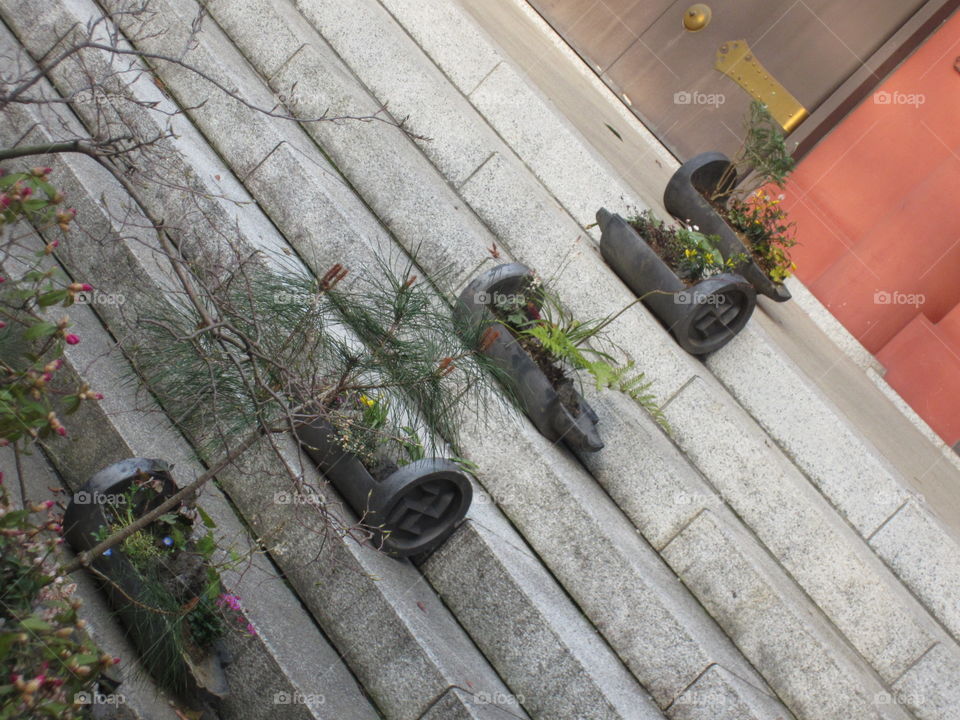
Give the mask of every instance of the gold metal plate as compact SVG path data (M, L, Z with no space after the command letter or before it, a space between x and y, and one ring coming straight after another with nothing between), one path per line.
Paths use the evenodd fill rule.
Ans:
M810 115L800 102L778 81L769 73L757 59L745 40L737 40L724 42L718 50L714 67L735 81L756 99L766 104L771 115L788 134Z

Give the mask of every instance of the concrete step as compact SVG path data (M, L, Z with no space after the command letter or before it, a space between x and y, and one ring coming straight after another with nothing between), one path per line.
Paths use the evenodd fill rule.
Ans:
M662 550L663 556L679 576L750 658L765 654L768 662L780 664L786 670L773 681L777 692L799 717L823 718L868 717L909 717L895 706L891 708L879 706L874 699L887 691L870 672L855 673L860 659L842 641L838 633L820 620L817 613L796 589L770 570L769 561L745 533L725 521L706 508Z
M680 604L684 612L679 619L680 624L687 623L696 637L692 640L692 647L696 647L699 642L706 650L706 664L701 663L691 663L688 670L683 670L688 674L681 676L687 678L681 683L677 683L675 687L671 689L672 695L662 691L658 699L662 705L666 703L672 710L678 696L678 689L683 691L680 696L684 693L688 693L692 683L698 683L702 680L715 677L704 672L704 668L719 667L716 663L709 660L710 656L725 658L722 663L723 668L729 667L728 674L733 670L732 677L742 676L749 678L750 682L745 684L750 687L756 686L763 687L763 681L743 661L735 651L731 653L731 649L724 638L716 633L709 622L705 623L701 617L702 613L695 605L690 605L688 600L682 600ZM575 497L581 501L575 505L593 501L599 502L602 511L594 516L601 517L606 513L612 518L613 531L607 531L605 527L606 523L600 521L601 532L607 532L609 537L615 541L619 540L618 534L633 539L625 541L627 549L637 549L641 556L650 560L644 560L651 563L651 567L656 568L653 579L656 582L676 582L672 575L662 567L659 561L644 544L638 543L635 535L630 528L624 526L624 521L610 505L608 510L609 500L601 494L596 496L595 491L586 489L591 482L589 478L584 478L579 468L568 460L563 460L563 454L558 455L555 447L540 451L534 450L533 456L546 456L549 461L557 467L569 466L570 470L564 470L556 474L561 475L559 487L564 490L559 497ZM514 511L513 519L521 528L528 539L533 535L538 541L529 540L544 555L545 551L540 549L558 541L562 547L564 540L564 534L552 534L535 526L542 523L543 508L556 507L556 498L547 493L536 498L540 503L539 507L522 507L525 501L529 504L530 496L526 498L504 498L503 503ZM569 592L574 593L570 586L578 586L574 597L583 605L580 598L587 598L592 606L592 618L600 618L599 624L609 618L621 619L619 609L608 604L604 605L600 596L601 588L587 588L582 578L577 577L577 564L566 561L559 557L555 549L551 549L551 567L560 577L561 573L555 568L560 567L563 573L561 578L567 586ZM442 208L452 208L457 211L456 195L449 201L450 196L436 189L436 174L431 174L431 170L428 165L425 170L421 159L420 164L411 159L412 176L424 179L435 178L417 188L422 193L425 187L431 189L441 201L435 204ZM643 668L643 661L637 656L641 653L641 648L631 649L626 634L629 626L625 624L623 626L605 630L609 641L612 636L618 640L610 642L622 653L626 652L628 656L624 658L633 669L638 667ZM478 244L474 243L472 248L466 248L469 253L464 253L454 243L447 244L437 249L431 249L434 258L445 252L452 257L467 254L480 258L484 256L483 248L487 247L486 242L493 240L492 236L481 236L484 242ZM474 448L477 452L475 459L485 465L489 456L502 453L504 445L496 442L502 438L495 434L491 436L488 432L488 438L481 443L475 444ZM597 527L598 521L590 517L590 513L586 514L586 521L581 509L577 507L576 517L567 528L578 537L585 530L589 532ZM296 214L289 210L284 210L283 203L270 197L267 191L259 188L255 193L259 200L261 196L270 200L271 212L275 222L290 222L288 212ZM631 581L638 576L641 583L629 586L628 597L633 597L641 602L645 597L638 594L638 587L643 587L642 583L649 582L635 564L627 573ZM483 473L481 479L488 486L496 487L501 494L505 487L508 491L511 486L504 486L498 479L493 477L488 473ZM538 436L530 438L527 443L518 445L514 443L513 449L530 454L530 448L536 448L536 440L541 438ZM601 552L607 548L606 540L599 545L595 544L591 546L585 542L579 546L577 552L588 554L592 550L601 549ZM278 178L285 178L291 167L289 161L277 162L277 173L271 177ZM666 530L659 530L663 535L650 535L659 538L659 543L666 542L680 528L676 526L671 526ZM333 155L333 148L337 148L336 152L341 152L341 146L344 141L342 136L329 138L333 145L324 145L325 149ZM230 157L243 158L244 148L258 147L248 142L236 145L242 149L233 151ZM669 604L671 595L675 591L664 591L660 589L648 591L665 599L663 604ZM465 278L471 274L472 270L466 263L459 263L457 276ZM607 479L606 486L612 485L610 480L615 472L624 473L624 467L613 469L605 475L595 472L598 476ZM310 126L315 135L329 131L325 124ZM627 416L631 418L634 423L643 427L643 422L650 422L642 417L638 418L628 411ZM603 572L608 572L616 567L622 560L618 559L612 564L608 562L604 565ZM761 707L766 703L760 702L753 702L743 699L744 707ZM298 248L306 250L310 247L310 241L309 234L304 238ZM328 250L328 254L334 254L342 246L341 242L346 244L349 238L333 245L334 250ZM397 232L398 237L409 246L412 240L410 235L401 235ZM256 152L262 153L261 158L273 158L269 153L270 148L261 149ZM376 184L373 194L382 199L382 185ZM448 224L455 225L459 222L460 215L455 215L448 219ZM743 685L730 681L724 685L734 688L739 688L745 691ZM668 456L667 464L679 462L682 467L683 461L672 456ZM681 704L692 709L691 712L695 712L698 705L694 702ZM621 439L621 448L625 447L626 442L636 442L628 436ZM376 138L373 142L367 135L368 147L376 142L383 143L382 138ZM401 169L398 165L387 169L391 172L399 174ZM414 208L406 208L408 219L415 215ZM389 144L374 145L375 149L389 149ZM242 168L242 160L233 159L237 168ZM252 156L254 160L253 166L257 167L262 164L256 157ZM661 642L667 646L667 640L675 640L665 635ZM176 85L176 77L166 83L172 87ZM396 153L400 152L409 153L409 151L394 148L390 151ZM235 142L232 137L221 141L226 144ZM300 56L310 58L310 52L304 51ZM246 123L242 123L233 127L248 127ZM634 614L626 618L645 618ZM267 21L273 20L277 16L266 16ZM592 577L596 578L597 572L594 568ZM361 92L360 97L369 102L369 98L365 98ZM517 517L523 518L523 523L517 521ZM634 405L632 413L637 413L637 409ZM685 593L681 592L677 597L684 597ZM714 717L709 714L705 714L701 717ZM647 432L651 431L653 427L646 427ZM615 551L614 555L622 555L619 551ZM468 226L473 225L468 221L464 221ZM671 662L676 662L675 655L673 656ZM305 32L309 37L309 30L299 32ZM625 533L617 528L625 528ZM583 566L585 573L589 568ZM646 616L648 623L651 615ZM299 152L301 146L295 146ZM365 243L364 247L369 247L369 243ZM683 615L689 611L689 617ZM340 161L337 155L334 160ZM529 432L529 428L525 428L525 432ZM675 518L671 518L671 522L675 522ZM430 267L436 272L435 266ZM217 148L223 153L223 148ZM370 178L368 173L364 178ZM656 451L650 454L656 456ZM668 486L666 492L671 492ZM637 522L631 514L631 519ZM315 249L321 245L314 245ZM271 47L271 52L276 48ZM222 135L222 130L217 132ZM392 144L396 144L396 138ZM365 185L362 189L367 190ZM750 697L745 694L744 698ZM265 205L269 203L264 200ZM584 487L579 486L584 483Z
M228 562L228 548L249 559L243 566L223 573L225 584L241 597L244 610L258 633L255 639L230 638L234 662L228 669L232 693L224 708L236 718L378 718L378 714L361 692L354 678L282 579L276 567L260 553L259 548L223 493L212 483L207 486L200 504L216 523L221 559ZM69 312L82 344L67 347L65 371L105 393L103 402L84 405L71 419L83 441L64 439L51 444L51 457L67 489L75 490L105 465L132 456L161 457L175 464L180 482L203 471L190 447L149 398L141 397L130 379L133 373L117 354L116 339L107 333L90 306L75 305ZM86 218L82 226L104 242L150 243L141 223L124 226L122 242L112 230L106 207L119 211L128 198L120 196L108 175L89 158L62 155L48 159L56 174L58 186ZM51 118L35 114L36 106L9 108L0 135L2 144L48 142L52 139L45 131ZM87 274L103 258L93 246L70 250L89 259L88 267L70 268ZM0 27L0 44L6 57L17 51L14 39ZM310 701L280 706L273 701L277 693ZM112 268L119 274L136 269L119 263ZM127 298L134 301L138 295L126 287ZM66 250L73 237L61 244Z
M275 494L290 487L277 477L275 456L260 448L254 448L249 460L218 476L221 483L249 523L270 547L271 554L338 650L389 718L418 718L451 686L462 686L497 697L512 697L413 566L393 561L352 541L317 534L306 520L290 523L290 507L274 502ZM115 225L110 213L130 204L129 198L118 197L116 186L85 158L60 158L51 162L84 221L86 245L79 238L71 251L64 242L64 257L72 274L93 278L103 292L122 293L133 306L162 293L164 278L150 253L157 240L131 236L128 228ZM172 218L190 200L199 203L205 215L223 214L224 227L239 228L240 237L253 242L246 229L254 225L267 235L254 236L260 247L287 245L266 220L240 217L255 210L239 183L232 186L231 198L247 201L241 208L219 199L224 190L208 188L204 196L178 197L176 192L144 194L136 199L154 212ZM213 154L187 124L178 128L177 146L167 148L166 161L173 163L185 158L202 160ZM119 308L97 307L119 338L136 330ZM301 457L296 447L287 444L288 466L301 468L310 487L323 488L325 484ZM185 161L182 177L212 182L217 171L225 185L231 181L221 164L206 173ZM339 501L327 494L325 508L336 515ZM263 480L256 488L244 479L255 474ZM91 377L91 385L112 387L114 383L97 382ZM286 532L278 536L271 533L281 524ZM28 20L21 31L39 27ZM144 226L147 220L141 216L133 225ZM46 26L48 32L56 32L57 22ZM184 147L192 150L184 156L177 152ZM148 81L137 90L156 86ZM135 119L146 123L147 113ZM321 677L333 680L333 672Z
M496 519L497 533L481 517L495 507L481 501L471 518L420 568L477 644L509 684L532 717L539 718L664 718L657 707L524 543L501 517Z
M227 716L241 718L342 718L372 719L378 717L339 658L282 579L279 571L262 553L259 546L216 485L208 483L199 504L217 524L218 562L229 564L231 550L245 560L241 565L221 571L225 586L240 597L244 611L258 633L254 638L228 633L225 641L234 661L226 667L231 693L222 706ZM75 491L105 465L130 457L161 457L175 464L175 476L181 483L204 471L185 442L153 403L139 395L136 387L129 382L132 373L116 352L116 344L89 307L75 305L70 312L73 330L82 338L81 344L67 348L64 367L60 372L74 385L84 382L105 392L105 399L95 404L86 403L69 419L73 437L47 441L47 451L65 490ZM308 700L280 707L274 699L280 694ZM318 676L317 668L324 668L326 672ZM129 649L125 657L136 658Z
M213 10L215 18L222 23L224 23L233 32L238 32L238 28L242 31L244 27L242 23L242 13L240 9L236 9L235 6L230 6L235 9L235 13L231 14L226 10L216 8ZM308 53L302 49L297 58L298 61L305 62L304 58L308 57ZM298 38L304 41L296 46L299 48L305 45L305 41L304 37ZM335 152L329 145L324 148L331 152ZM293 27L290 34L293 35L292 30L296 30L297 28ZM256 58L253 61L256 66L257 63ZM920 653L927 648L925 647L920 650ZM260 72L264 72L263 67ZM229 24L233 22L233 26Z
M889 683L914 662L944 630L862 542L908 498L877 453L859 438L791 364L768 345L739 353L734 363L743 374L767 378L771 365L798 384L804 401L813 405L812 415L800 401L798 411L783 414L793 426L779 425L775 434L786 446L781 450L727 391L691 359L683 356L661 332L649 331L651 320L639 311L625 314L612 328L616 341L656 377L662 398L673 398L666 411L678 428L677 440L707 477L725 492L727 482L739 482L735 468L749 466L748 455L754 452L764 465L784 469L798 493L788 512L795 518L808 518L803 530L815 541L824 526L830 527L832 556L797 553L804 541L779 546L756 513L754 530L863 655ZM585 238L576 220L562 210L520 161L523 149L505 147L482 118L437 68L426 64L420 48L371 0L352 7L379 42L362 43L337 8L325 3L300 3L301 10L380 100L406 118L409 128L432 137L424 151L514 257L550 274L549 268L577 261L577 278L558 278L554 284L573 309L593 308L592 317L617 311L614 288L619 284L599 262L593 249L566 238ZM687 406L677 400L695 393L712 398L711 411L722 408L729 420L723 427L739 463L720 458L710 434L699 432L704 416L679 409ZM452 169L464 146L490 148L492 153L460 181L463 170ZM800 470L817 473L817 483L844 514L859 521L856 535L818 492L808 492L809 481ZM824 419L824 431L815 431L816 444L793 439L797 426L814 418ZM518 102L518 90L504 88L504 108L529 107L529 96ZM865 508L851 487L866 486L879 509ZM853 456L857 462L826 464L820 460L823 445L844 460ZM724 379L748 398L746 383L735 382L730 375ZM741 344L762 339L758 331L746 333ZM838 584L860 595L852 604L848 592L837 592ZM416 97L408 97L409 78L416 78ZM366 193L378 183L354 181ZM750 515L738 506L731 491L727 497L742 516ZM750 400L764 387L755 383ZM601 298L592 290L599 286L606 290ZM739 504L755 502L741 494ZM861 466L878 472L862 475ZM750 362L765 349L755 366ZM717 374L725 366L717 360Z
M612 652L597 640L582 646L579 641L595 633L559 589L547 596L542 589L529 603L540 619L540 642L529 642L518 648L489 648L488 656L513 689L530 704L547 708L547 716L563 716L588 699L598 701L592 712L600 713L605 704L609 706L608 717L661 717L658 710ZM248 143L231 137L215 148L240 172L244 159L255 156L255 147L268 154L281 137L290 145L296 144L297 127L275 120L263 127L263 114L248 111L250 116L229 119L247 129ZM309 250L319 246L325 223L317 223L315 231L297 232L304 219L293 214L284 199L266 192L258 194L258 201L281 228L296 236L297 248L309 257L317 255ZM323 157L312 158L301 144L298 153L287 155L278 167L290 183L299 187L319 185L310 162L322 163ZM222 44L207 43L205 38L188 57L192 63L200 63L206 73L219 78L217 67L242 67ZM471 559L448 552L445 557L457 559L446 567L445 577L455 586L481 590L473 581L474 566L463 561ZM222 137L224 109L208 102L203 109L192 113L204 131ZM193 106L195 98L182 96L192 89L183 83L190 75L163 75L165 86L184 105ZM555 679L549 688L544 688L542 673L530 676L530 668L536 667L538 657L544 654L557 659L559 664L550 670ZM176 39L176 7L158 4L153 7L165 9L163 42L168 43ZM485 526L501 525L498 543L510 528L492 505L482 506ZM516 550L509 549L490 555L491 570L509 578L509 572L501 566ZM242 75L229 77L233 87L244 87L248 100L256 96L256 89L247 94ZM538 588L554 582L541 567L535 581ZM355 249L347 256L345 247L341 259L356 259L357 263L372 260L372 256L359 257ZM504 693L480 693L478 697L510 697ZM330 247L324 246L325 257L330 258ZM519 586L516 593L528 592L527 588ZM253 172L245 176L249 187ZM516 536L512 542L522 545L522 541ZM584 668L590 668L590 673L579 673ZM272 152L270 159L277 157L279 152ZM193 16L180 16L185 22ZM568 636L575 632L575 643ZM262 130L260 136L250 130Z
M637 197L558 112L553 103L528 82L459 2L436 0L380 0L382 4L490 126L582 228L594 222L593 213L601 206L659 207L661 197ZM755 321L734 342L706 359L706 366L860 534L867 540L912 497L903 478L817 387ZM303 1L298 4L349 63L356 63L358 75L401 115L409 113L411 128L429 128L437 164L441 169L456 140L466 134L464 120L446 120L460 135L451 135L420 102L407 101L408 87L397 81L398 61L385 62L359 43L360 35L346 32L336 4ZM912 541L905 535L896 550L885 546L882 558L958 640L958 619L937 578L945 571L952 577L960 576L960 540L921 505L916 512L924 518L914 527L916 544L947 547L952 558L945 566L929 556L917 565L896 562L898 557L911 554ZM411 51L407 39L396 36L392 42L377 45L395 58ZM364 21L378 28L382 37L388 35L380 13L371 0ZM504 194L499 197L523 205L528 197ZM401 72L416 76L416 61L412 60ZM671 388L663 388L659 397L670 397ZM422 93L423 98L436 97L436 91ZM481 137L486 127L475 131Z
M285 19L278 13L271 13L264 8L259 8L256 14L249 14L244 18L245 13L250 13L250 7L241 8L232 4L228 6L216 6L212 8L212 13L215 19L233 33L240 32L250 32L250 28L245 23L250 21L250 18L255 17L261 21L269 24L275 36L277 35L277 23ZM698 616L697 611L693 610L694 618L692 621L696 633L706 633L705 638L709 641L707 645L707 652L714 642L722 653L726 653L729 657L729 665L738 666L741 671L748 675L755 677L749 667L744 665L742 659L739 659L735 652L731 653L731 649L726 643L722 636L717 636L714 631L710 629L710 623L703 623L703 619L696 619ZM631 669L641 668L635 671L648 689L650 689L650 682L659 682L663 685L662 681L656 680L656 676L660 671L656 669L648 658L641 658L639 650L635 645L633 649L626 650L629 658L624 658L630 666L632 661ZM686 682L672 681L675 685L661 688L659 700L668 704L676 693L676 691L683 688L691 681L696 678L705 666L698 664L695 669L688 670L684 669L679 670L680 676L688 678ZM596 612L603 616L610 616L610 606L604 607L605 601L597 594L597 588L587 591L594 594L591 599L596 608ZM622 649L627 639L628 629L625 625L607 632L607 638L610 639L610 635L615 632L620 634L618 640L620 641L613 643L623 657L624 652ZM295 26L292 26L290 34L291 40L294 45L292 45L291 53L295 52L297 48L304 48L310 47L306 42L306 38L295 35L293 31L299 29ZM324 59L322 56L312 58L310 53L306 49L302 49L297 55L297 61L309 62L311 60L317 62ZM325 77L340 77L343 75L335 71L320 70L319 68L313 68L310 74L315 75L319 72ZM568 484L572 482L580 483L585 481L589 487L590 481L588 478L579 479L575 477L571 479L563 478L560 482ZM664 636L662 639L658 639L657 644L662 643L665 648L670 647L675 641ZM636 540L635 533L621 525L626 531L630 540L631 545L636 544ZM479 452L474 456L483 465L487 462L486 453ZM655 567L658 566L662 567L654 556L650 557L649 549L647 550L648 562L653 563ZM463 271L462 266L455 268L455 273L461 277L466 277L468 273ZM325 144L325 149L329 152L337 152L338 145L330 146ZM576 576L568 562L567 579ZM321 125L319 126L309 126L312 131L315 127L317 133L321 133L326 129ZM634 564L634 569L628 571L631 577L636 575L639 569ZM342 106L332 105L333 112L341 111ZM570 592L570 584L572 580L564 579L564 583ZM359 102L363 102L363 96L361 92L356 91ZM486 475L481 469L480 473L481 481L485 482ZM671 601L667 600L664 604L668 606L676 604L676 601ZM523 530L529 541L530 536L525 526ZM319 102L327 103L328 98L319 98ZM354 112L359 112L356 107L364 108L364 105L360 104L354 108ZM542 555L543 552L536 542L534 545ZM336 156L335 159L338 164L342 164L339 156ZM552 569L556 572L556 566L552 564L548 561ZM498 439L496 440L491 439L491 442L498 443L503 442ZM365 142L369 145L371 141L369 138L365 138ZM257 66L257 59L253 57L253 64ZM639 579L639 583L647 584L647 581ZM701 642L694 638L690 641L694 643ZM529 449L525 449L520 451L528 453ZM668 578L670 574L666 574L662 577ZM378 142L382 142L381 138L376 138ZM585 589L581 587L580 591L584 593ZM416 153L410 157L417 158ZM532 441L542 440L538 437ZM684 607L684 602L682 601L680 607ZM681 619L674 622L685 622ZM262 72L266 72L264 68L260 68ZM335 91L342 92L338 87ZM758 683L762 684L758 677L757 679ZM271 48L275 51L276 45ZM622 523L622 518L617 521ZM664 612L670 613L664 608ZM582 531L577 534L583 535ZM366 262L369 264L369 257ZM449 249L453 252L453 247ZM631 638L629 642L634 642ZM434 183L438 182L435 178ZM552 481L556 483L557 479ZM455 254L451 251L451 255ZM659 572L663 572L662 568ZM669 584L673 584L672 580ZM661 661L660 665L664 665ZM727 649L722 649L726 646ZM394 150L391 152L398 152ZM516 523L516 516L514 519Z

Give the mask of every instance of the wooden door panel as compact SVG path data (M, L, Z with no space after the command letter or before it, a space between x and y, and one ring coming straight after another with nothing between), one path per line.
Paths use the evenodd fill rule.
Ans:
M746 39L761 63L811 112L922 5L924 0L805 0L801 4L766 0L715 0L711 2L712 20L706 28L693 34L682 29L682 17L692 0L530 0L533 5L598 72L607 84L627 98L634 111L681 160L710 148L734 153L741 135L743 118L751 98L742 87L713 68L716 51L724 41ZM724 103L686 103L674 101L677 92L721 96Z
M531 4L595 70L602 72L636 41L671 4L673 0L529 0Z

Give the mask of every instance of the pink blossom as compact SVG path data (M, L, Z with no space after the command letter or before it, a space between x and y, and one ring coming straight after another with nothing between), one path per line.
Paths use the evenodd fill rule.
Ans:
M61 426L56 431L58 435L63 436L67 436L67 431L65 427Z
M64 339L67 344L71 345L75 345L79 343L81 339L77 335L73 334L67 334Z
M227 594L221 594L217 600L217 605L227 605L231 609L237 611L241 611L240 600L238 596Z
M246 626L246 630L249 635L256 636L257 634L256 630L252 624L248 623Z

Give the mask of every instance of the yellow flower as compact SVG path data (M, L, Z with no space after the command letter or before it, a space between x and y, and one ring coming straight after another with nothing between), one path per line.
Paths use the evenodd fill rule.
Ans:
M361 393L359 400L368 407L373 407L376 403L376 401Z

